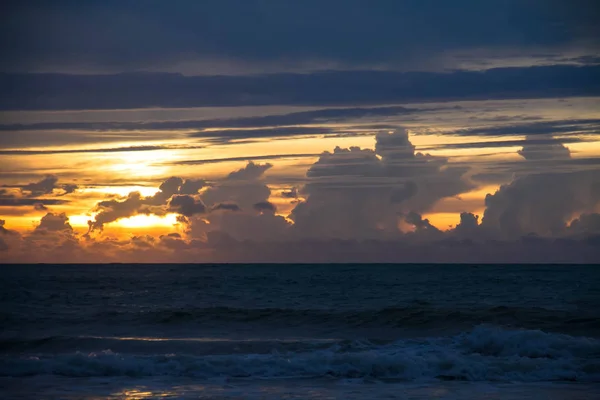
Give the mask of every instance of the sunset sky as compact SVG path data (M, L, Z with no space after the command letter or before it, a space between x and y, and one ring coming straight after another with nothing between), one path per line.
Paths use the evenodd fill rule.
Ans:
M5 262L405 262L600 262L600 32L600 7L590 0L429 1L318 1L213 1L102 1L2 2L0 32L0 261Z

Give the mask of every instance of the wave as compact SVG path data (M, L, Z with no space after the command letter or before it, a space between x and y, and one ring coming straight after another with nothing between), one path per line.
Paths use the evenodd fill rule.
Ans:
M167 309L143 311L131 311L105 312L94 317L99 319L150 324L177 325L192 323L218 324L223 323L242 323L246 324L257 323L284 326L309 326L314 325L364 327L429 328L456 326L465 330L480 324L487 324L570 333L592 335L600 335L600 317L596 312L590 313L570 311L551 310L537 307L510 307L504 306L470 309L449 309L434 307L424 304L417 304L412 306L402 307L393 307L371 310L352 311L276 308L249 309L245 308L219 307L180 309Z
M154 376L180 376L204 379L217 378L356 378L380 380L428 380L433 379L479 381L518 381L523 382L556 381L573 381L600 382L600 340L549 333L537 330L511 330L490 326L480 326L470 331L451 337L404 340L383 344L370 341L343 341L295 351L194 356L189 354L134 355L117 353L107 350L99 352L2 358L0 362L0 376L19 377L37 375L55 375L73 377L121 376L135 377Z

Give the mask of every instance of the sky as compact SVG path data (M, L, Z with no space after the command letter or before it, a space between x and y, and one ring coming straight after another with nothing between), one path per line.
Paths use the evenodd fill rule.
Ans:
M164 262L511 262L600 263L600 18L600 7L592 0L454 0L382 0L278 1L274 0L138 1L3 1L0 10L0 261L9 263Z

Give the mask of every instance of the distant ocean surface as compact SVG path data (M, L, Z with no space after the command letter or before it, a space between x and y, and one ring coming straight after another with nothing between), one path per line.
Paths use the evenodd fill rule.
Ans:
M5 265L0 267L0 399L143 399L147 398L240 399L596 399L600 398L600 266L340 265Z

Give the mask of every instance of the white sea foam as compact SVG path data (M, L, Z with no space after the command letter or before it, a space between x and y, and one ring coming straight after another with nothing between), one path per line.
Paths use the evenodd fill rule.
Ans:
M0 376L18 376L51 375L82 377L111 376L174 376L202 378L275 378L328 377L346 379L400 380L413 381L437 379L479 381L518 381L522 382L567 381L600 382L600 341L589 338L547 333L535 330L510 330L489 326L480 326L471 331L449 338L431 338L415 340L401 340L383 345L365 341L340 342L329 346L294 352L273 352L265 354L235 354L195 356L183 354L135 355L114 353L109 350L100 352L3 358L0 364Z

